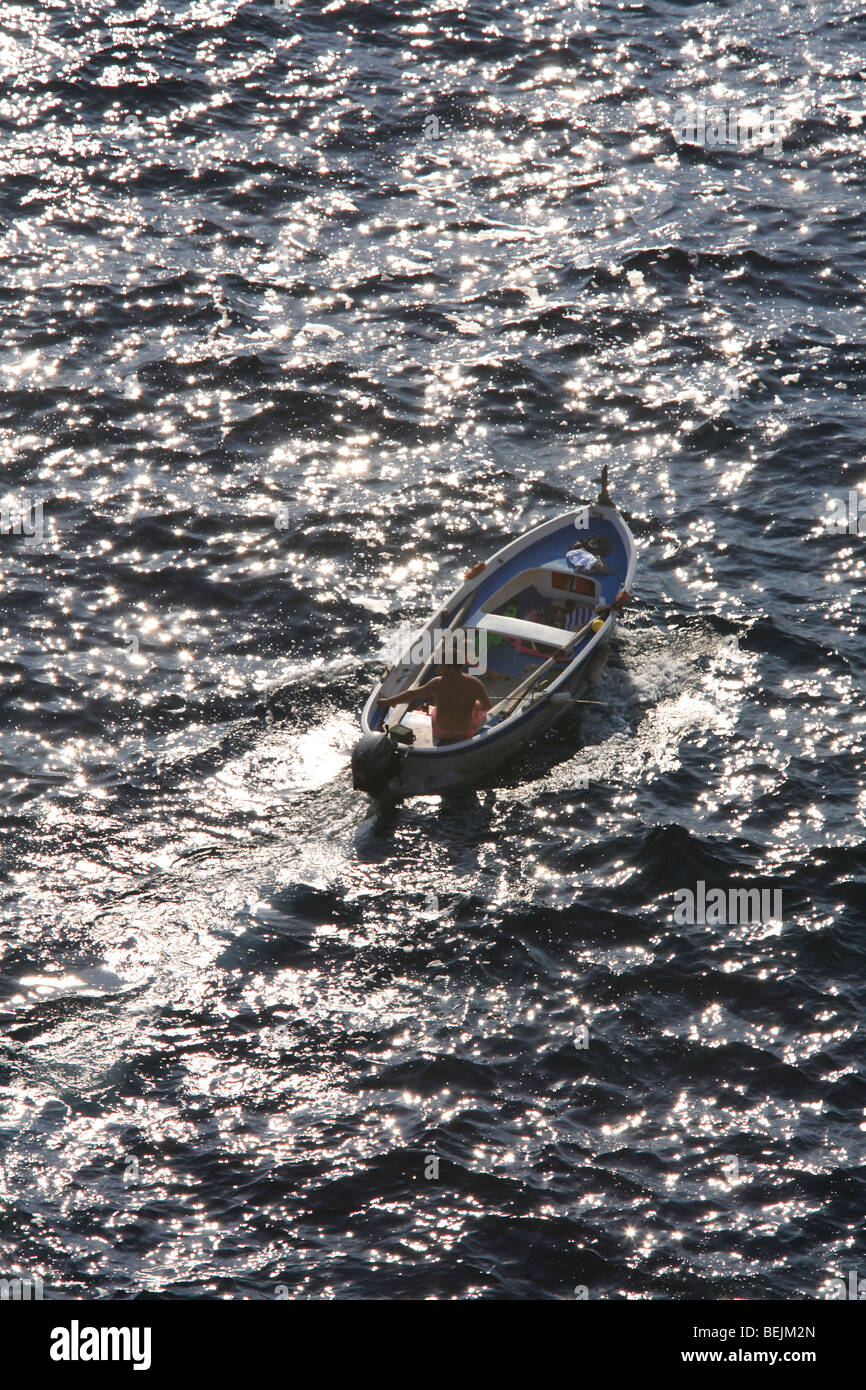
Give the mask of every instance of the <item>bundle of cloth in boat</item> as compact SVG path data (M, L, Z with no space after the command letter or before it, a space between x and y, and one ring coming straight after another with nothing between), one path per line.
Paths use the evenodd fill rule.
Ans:
M612 570L605 564L605 557L611 553L612 543L608 537L601 536L587 538L566 553L566 561L575 572L582 572L590 574L609 574Z

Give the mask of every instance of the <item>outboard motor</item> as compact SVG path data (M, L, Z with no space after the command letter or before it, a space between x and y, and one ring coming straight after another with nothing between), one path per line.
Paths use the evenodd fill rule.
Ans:
M384 792L399 770L400 754L388 733L372 732L363 735L352 750L351 767L354 788L375 796Z

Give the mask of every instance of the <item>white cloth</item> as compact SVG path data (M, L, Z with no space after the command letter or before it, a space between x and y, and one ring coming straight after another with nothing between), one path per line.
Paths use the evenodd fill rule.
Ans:
M573 570L592 574L600 570L605 571L606 567L601 559L578 545L571 549L566 555L566 560Z

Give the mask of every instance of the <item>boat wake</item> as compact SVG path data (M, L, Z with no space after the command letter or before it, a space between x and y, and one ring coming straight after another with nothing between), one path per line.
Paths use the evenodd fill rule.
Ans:
M736 725L737 713L749 688L756 657L740 650L735 637L720 637L709 625L672 636L657 629L622 630L612 661L591 692L600 705L585 704L558 725L549 738L557 764L540 777L523 780L518 788L503 788L503 794L526 798L575 788L586 796L593 786L602 783L615 787L630 787L640 779L647 784L682 767L682 747L711 735L729 736ZM564 755L563 745L578 741L580 745L569 759Z

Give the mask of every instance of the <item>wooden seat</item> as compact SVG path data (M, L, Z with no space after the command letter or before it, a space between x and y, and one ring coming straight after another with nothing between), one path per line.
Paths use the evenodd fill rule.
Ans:
M556 647L561 647L567 644L574 634L572 630L501 615L484 613L475 624L478 630L532 643Z

